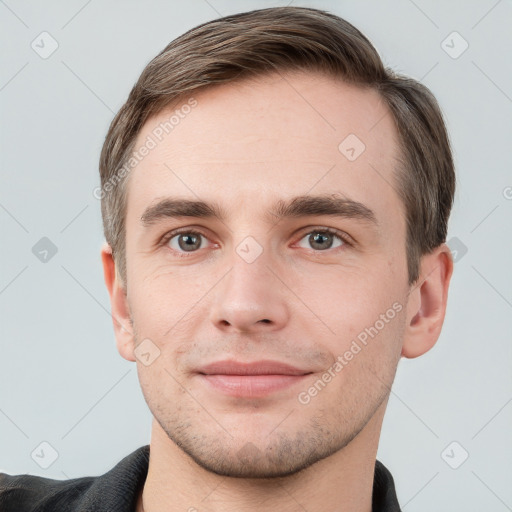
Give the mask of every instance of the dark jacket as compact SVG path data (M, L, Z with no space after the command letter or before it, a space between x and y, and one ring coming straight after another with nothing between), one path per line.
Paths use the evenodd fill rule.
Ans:
M123 459L109 471L101 476L76 478L67 480L58 480L29 475L10 475L0 472L0 512L135 512L138 495L144 484L147 474L149 462L149 445L141 447ZM376 459L372 504L372 512L400 512L392 476L382 463Z

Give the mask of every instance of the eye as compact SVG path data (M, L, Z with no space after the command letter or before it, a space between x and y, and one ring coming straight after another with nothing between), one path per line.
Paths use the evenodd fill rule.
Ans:
M311 248L321 251L346 245L350 245L346 236L335 230L328 228L321 228L308 232L298 243L300 247ZM310 247L302 245L303 240Z
M351 246L350 236L344 233L331 228L322 227L311 230L297 242L298 246L308 249L312 248L317 252L336 248L347 245ZM169 233L162 238L161 245L167 246L176 253L183 256L187 253L192 253L204 248L209 244L209 239L202 233L193 229L187 228L180 230L176 230Z
M200 232L188 229L180 232L171 232L166 238L163 243L168 246L173 250L177 252L194 252L205 247L207 238Z

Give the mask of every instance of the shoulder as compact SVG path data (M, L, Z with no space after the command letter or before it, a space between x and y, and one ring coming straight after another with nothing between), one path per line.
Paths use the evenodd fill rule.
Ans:
M30 475L11 475L0 472L0 511L5 512L31 512L37 508L38 511L65 510L74 505L83 493L87 491L97 477L87 477L68 480L58 480ZM67 508L57 508L65 505Z
M131 511L147 475L149 459L149 446L146 445L129 454L108 472L99 476L89 476L66 480L58 480L31 475L11 475L4 473L0 473L0 512L58 512L62 511L71 512L122 512Z

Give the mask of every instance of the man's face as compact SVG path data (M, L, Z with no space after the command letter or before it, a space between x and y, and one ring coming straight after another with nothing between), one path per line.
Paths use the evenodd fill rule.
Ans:
M197 103L160 142L154 134L160 123L168 121L175 109L163 111L148 121L137 138L136 150L150 137L158 143L129 175L126 227L127 297L137 345L143 342L146 360L160 354L150 365L137 362L142 390L153 415L166 435L200 465L212 471L233 476L259 477L291 474L341 449L365 428L378 431L401 352L408 288L404 209L394 188L394 170L398 156L396 128L377 94L315 74L289 73L224 85L193 95ZM243 363L273 361L299 368L300 376L221 376L227 370L207 371L205 365L228 360ZM223 216L172 216L173 207L149 210L163 200L201 201L218 207ZM276 215L277 205L287 205L297 196L307 196L292 215ZM307 204L307 197L344 200L343 214L334 215L329 201ZM280 372L267 366L267 374Z

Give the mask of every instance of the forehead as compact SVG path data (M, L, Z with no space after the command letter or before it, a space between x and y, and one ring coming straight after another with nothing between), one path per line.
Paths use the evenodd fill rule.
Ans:
M130 173L128 188L128 215L139 217L148 204L168 195L222 202L228 212L252 209L254 213L277 199L312 193L337 193L372 206L377 212L401 209L394 185L393 177L398 150L396 129L392 117L376 91L361 88L315 73L291 72L271 74L212 87L198 92L154 116L145 123L136 140L135 151L145 145L152 147Z

